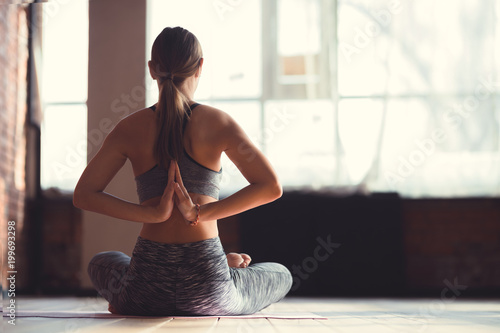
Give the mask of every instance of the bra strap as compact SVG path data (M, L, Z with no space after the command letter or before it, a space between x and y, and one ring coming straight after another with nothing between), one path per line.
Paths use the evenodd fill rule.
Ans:
M200 105L200 103L195 103L191 105L190 105L188 110L187 111L188 116L191 116L191 113L193 109ZM183 132L187 124L186 117L184 120L183 127ZM156 111L156 105L154 105L149 108L153 110L154 111Z
M191 115L192 110L201 104L197 103L193 103L195 104L190 105L188 110L187 111L188 116L190 117ZM184 118L183 126L183 130L184 132L186 125L187 127L187 120L188 119Z

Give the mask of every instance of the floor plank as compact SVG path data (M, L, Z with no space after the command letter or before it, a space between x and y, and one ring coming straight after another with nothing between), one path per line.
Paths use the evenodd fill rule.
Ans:
M33 332L42 333L55 333L59 332L70 333L124 333L133 332L148 333L167 332L204 333L287 333L371 332L404 332L417 333L452 332L456 333L469 332L500 332L500 300L479 300L459 299L447 302L433 299L353 299L331 298L286 298L262 311L269 313L299 313L310 312L325 316L329 320L299 320L267 319L263 318L253 319L206 318L202 319L142 318L101 319L91 318L62 319L52 318L16 318L16 327L3 322L4 332L23 333ZM18 310L64 310L103 311L107 309L107 303L101 298L79 298L73 297L55 298L17 297Z
M159 330L154 332L165 332L168 330L171 332L180 332L199 333L203 333L213 331L215 326L217 325L218 319L216 318L209 318L205 319L174 319L164 326Z
M218 323L213 332L220 333L274 333L278 332L275 327L275 326L271 324L269 320L264 318L252 319L233 319L221 318Z

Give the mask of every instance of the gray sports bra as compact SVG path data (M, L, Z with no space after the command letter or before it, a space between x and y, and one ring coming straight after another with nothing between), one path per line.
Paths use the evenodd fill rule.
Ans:
M222 168L217 172L202 165L197 162L184 150L184 156L178 163L184 186L191 193L197 193L210 196L218 200L219 194L219 186L222 176ZM140 203L154 197L162 196L168 181L168 173L166 169L162 168L156 164L153 168L140 175L135 178ZM192 104L188 113L193 109L200 104ZM155 112L155 105L150 108Z

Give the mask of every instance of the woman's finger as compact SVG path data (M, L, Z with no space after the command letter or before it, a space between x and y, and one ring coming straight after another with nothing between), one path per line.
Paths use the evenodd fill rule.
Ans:
M190 198L188 193L181 188L181 184L177 183L175 183L175 192L178 198L182 200L185 200Z
M172 181L168 183L164 191L163 197L168 199L172 199L175 189L175 182Z
M182 184L178 183L176 183L176 189L178 188L182 193L183 197L187 198L191 198L189 196L189 194L187 190Z
M175 188L175 183L174 179L175 175L175 164L171 161L169 166L168 173L168 182L166 187L164 191L163 197L170 199L174 196L173 195Z
M171 159L168 171L168 183L173 182L175 181L176 163L173 159L172 161Z
M186 198L190 197L189 196L189 194L187 190L184 186L178 165L179 164L175 163L176 167L175 169L176 175L176 181L180 188L183 193L183 196Z
M184 183L183 185L182 177L180 173L180 169L177 162L175 162L175 174L176 182L180 184L183 189L184 187Z
M174 182L169 182L166 188L165 193L165 197L166 197L171 200L172 200L175 192L175 187L176 183Z

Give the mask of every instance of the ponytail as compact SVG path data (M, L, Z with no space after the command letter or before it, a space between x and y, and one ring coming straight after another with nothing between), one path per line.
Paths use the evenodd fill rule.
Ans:
M184 125L189 119L187 112L189 100L179 89L183 82L198 71L202 57L201 47L196 37L187 30L180 27L171 28L167 26L158 36L153 43L150 66L151 74L159 83L159 99L156 107L157 123L157 138L154 149L155 157L159 166L167 169L171 160L180 161L183 155L183 133Z
M161 167L168 168L170 160L179 161L183 155L183 126L189 117L185 110L188 106L187 99L178 89L175 85L172 79L165 79L160 84L159 99L156 108L156 114L158 119L157 124L157 138L155 146L155 157Z

